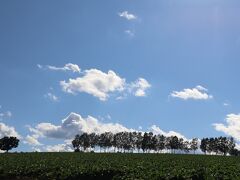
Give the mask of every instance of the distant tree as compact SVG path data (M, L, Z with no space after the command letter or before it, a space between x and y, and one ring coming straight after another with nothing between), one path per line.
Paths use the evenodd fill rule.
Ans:
M143 136L142 145L142 149L144 153L148 148L149 136L147 132L145 132Z
M234 148L230 150L229 153L231 156L240 156L240 151L238 149Z
M105 134L103 133L99 135L98 141L98 145L100 148L100 153L102 148L104 148L105 153L106 152L105 139Z
M218 151L224 155L225 155L231 151L233 148L234 150L235 144L235 143L232 137L231 138L223 137L222 136L218 138L217 141L217 145Z
M164 148L165 150L166 137L163 135L157 135L156 139L157 138L156 150L158 151L158 152L163 150Z
M185 153L189 153L189 152L191 149L189 141L187 141L187 140L183 142L183 149Z
M138 151L139 154L139 152L142 147L143 137L141 132L138 132L137 135L137 139L135 143L136 143L136 147Z
M113 133L109 132L105 132L104 135L104 145L108 150L109 153L109 147L110 149L113 145L113 139L114 141L113 136L114 138Z
M178 138L177 136L171 136L170 139L169 144L171 151L172 149L175 154L175 150L179 149L179 145Z
M7 152L13 148L14 148L18 147L19 141L20 140L15 137L11 137L13 136L9 137L6 136L0 139L0 149Z
M154 151L155 152L157 152L157 149L158 139L157 135L153 135L155 136L152 136L150 145L150 149Z
M85 151L89 148L91 144L90 143L90 137L87 133L83 133L80 137L80 141L83 147L84 151Z
M234 150L236 145L234 140L233 137L230 137L228 140L228 152L230 155L230 151Z
M184 150L184 139L183 138L179 138L178 141L178 148L180 151L181 152L185 151Z
M201 141L200 148L202 152L204 152L205 155L207 151L208 142L208 138L203 138Z
M190 141L190 146L191 150L195 151L194 152L194 155L196 151L198 148L198 139L197 138L193 138L191 142Z
M80 140L80 135L76 135L74 140L72 142L73 147L75 151L75 152L79 152L82 145L81 138Z
M94 151L96 144L97 146L98 139L98 135L94 134L96 133L93 133L89 134L89 141L91 149L93 149Z

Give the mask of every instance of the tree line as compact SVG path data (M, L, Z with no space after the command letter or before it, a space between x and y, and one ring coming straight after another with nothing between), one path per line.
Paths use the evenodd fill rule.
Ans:
M114 134L110 132L106 132L101 134L89 133L84 133L76 135L72 143L75 152L96 152L97 148L101 152L132 152L151 153L149 152L158 153L194 153L198 150L203 152L205 154L233 155L240 155L240 153L235 147L235 143L233 137L225 137L207 138L203 138L201 141L197 138L193 138L192 140L188 140L174 136L169 136L169 137L159 134L155 135L151 132L144 132L146 133L138 132L120 132Z
M101 152L112 152L131 153L135 152L142 153L187 153L193 153L201 151L205 154L232 155L236 156L240 156L240 151L236 147L235 140L231 137L226 137L204 138L200 141L197 137L190 140L183 139L176 136L166 136L159 134L154 134L151 132L122 132L116 133L106 132L101 134L91 133L84 133L76 135L72 142L73 147L75 152L96 152L97 149ZM18 147L20 140L15 137L8 137L6 136L0 139L0 150L7 152L13 148Z

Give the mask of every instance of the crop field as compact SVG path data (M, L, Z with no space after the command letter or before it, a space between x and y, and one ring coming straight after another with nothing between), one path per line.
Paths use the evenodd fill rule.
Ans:
M0 179L82 179L240 179L240 157L235 157L212 156L206 155L183 155L161 154L144 154L102 153L23 153L7 153L3 154L0 154Z

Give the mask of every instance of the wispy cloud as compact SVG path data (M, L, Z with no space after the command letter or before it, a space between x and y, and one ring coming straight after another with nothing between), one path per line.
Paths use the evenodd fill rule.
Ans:
M48 69L54 71L71 71L75 73L80 73L81 70L79 66L75 64L69 63L66 64L62 67L60 67L49 65L44 66L39 64L37 64L37 67L40 69Z
M28 135L24 138L26 139L23 141L25 144L28 144L32 146L41 146L42 144L38 141L36 137Z
M12 112L11 111L7 111L5 112L0 112L0 120L4 119L5 118L11 118L12 116Z
M230 106L230 103L226 102L225 103L224 101L223 106Z
M50 93L45 94L44 97L54 102L58 102L59 101L59 97L58 97L52 93L48 92Z
M128 36L133 37L135 36L135 33L131 30L126 30L124 31Z

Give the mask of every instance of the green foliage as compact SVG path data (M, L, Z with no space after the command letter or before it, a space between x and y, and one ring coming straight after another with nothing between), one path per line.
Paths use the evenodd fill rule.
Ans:
M0 139L0 149L7 152L13 148L14 148L18 147L19 141L20 140L15 137L6 137L6 136Z
M152 154L143 154L121 153L9 153L0 154L0 179L51 179L239 179L240 175L240 157L193 155Z

